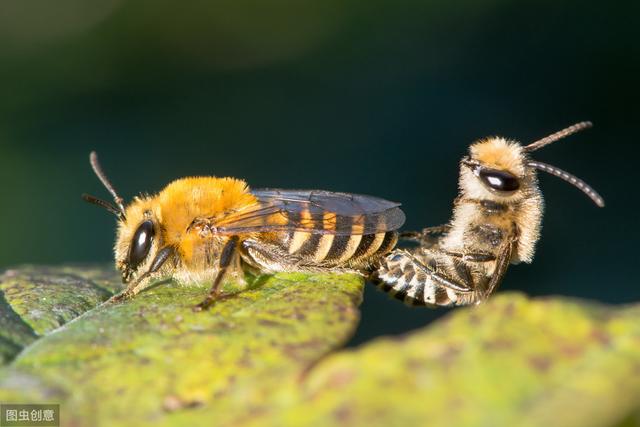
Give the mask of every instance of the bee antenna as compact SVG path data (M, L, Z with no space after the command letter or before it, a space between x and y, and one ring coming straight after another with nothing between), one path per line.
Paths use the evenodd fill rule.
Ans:
M124 220L124 214L117 208L112 204L108 202L91 195L86 194L82 194L82 199L89 203L99 206L103 208L117 216L119 220Z
M559 168L537 161L528 161L527 166L546 172L559 178L571 184L579 189L583 192L599 207L604 207L605 203L602 197L590 186L582 180L571 174Z
M523 147L525 151L530 152L535 151L545 146L564 138L573 134L592 127L593 126L592 122L588 121L584 121L575 124L552 134Z
M94 150L90 154L90 163L93 170L96 175L105 187L113 197L119 212L118 216L124 218L125 209L123 203L123 199L119 196L117 192L107 177L102 168L99 162L97 154ZM104 207L104 201L100 201L103 203L95 203Z

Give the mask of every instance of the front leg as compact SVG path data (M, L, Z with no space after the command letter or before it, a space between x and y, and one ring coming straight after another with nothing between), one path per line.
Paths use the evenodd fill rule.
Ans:
M495 261L497 256L487 252L466 252L468 253L450 251L435 249L431 249L430 252L437 252L450 257L456 258L464 262L472 262L479 263Z
M239 239L238 236L232 236L225 244L221 253L219 263L219 269L208 295L203 301L194 307L194 311L202 311L207 309L212 305L213 305L218 298L220 293L220 288L223 282L223 278L235 256Z
M149 270L144 273L134 281L130 283L124 291L111 297L107 302L120 302L133 297L143 289L147 283L146 281L152 274L157 272L164 264L167 260L175 254L175 248L172 246L168 246L159 250L150 266Z
M438 252L444 255L460 259L465 262L476 262L478 263L496 261L496 256L490 253L478 252L467 252L467 253L452 251L447 251L436 247L440 238L452 228L448 223L440 226L428 227L419 232L412 231L400 233L400 239L419 243L421 247L433 252Z
M447 224L425 228L420 231L413 231L401 232L398 237L402 240L409 241L417 243L421 245L430 247L438 243L438 241L442 236L450 230L451 226Z

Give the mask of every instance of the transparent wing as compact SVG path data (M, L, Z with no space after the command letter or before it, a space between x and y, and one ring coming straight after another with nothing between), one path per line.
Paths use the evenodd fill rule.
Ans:
M375 197L348 193L340 193L316 190L257 189L252 191L259 203L241 211L229 215L215 224L217 233L230 235L254 232L287 231L304 231L315 234L334 234L338 235L371 234L396 230L403 225L406 215L399 209L400 204Z

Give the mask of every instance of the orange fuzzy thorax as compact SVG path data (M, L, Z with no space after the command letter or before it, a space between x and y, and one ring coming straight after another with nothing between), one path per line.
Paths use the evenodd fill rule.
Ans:
M189 263L196 247L203 241L194 231L188 232L189 227L195 219L210 219L213 223L229 214L257 203L255 196L251 194L245 181L233 178L199 177L191 177L176 180L167 185L161 192L156 195L136 198L126 209L127 224L122 224L119 230L119 236L116 246L117 259L125 259L128 245L138 224L144 219L145 215L151 214L162 227L162 246L170 245L176 247L181 254L184 262Z
M242 180L231 178L199 177L177 179L165 187L158 195L158 201L160 205L162 217L160 219L167 229L185 229L194 218L219 218L228 212L248 206L256 203L256 199L248 190L247 184Z
M231 178L199 177L178 179L165 187L157 196L160 208L159 219L166 231L166 244L179 244L183 238L186 230L196 218L209 218L215 221L232 212L257 203L255 197L249 192L247 184L242 180Z

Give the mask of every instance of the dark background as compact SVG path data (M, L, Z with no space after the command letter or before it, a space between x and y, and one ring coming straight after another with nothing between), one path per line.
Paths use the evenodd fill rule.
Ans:
M209 174L243 177L254 187L316 188L372 194L403 202L409 229L447 222L457 190L457 162L473 139L496 134L529 142L580 120L592 120L596 127L536 153L536 158L569 170L599 189L608 205L598 210L583 194L554 177L540 177L547 206L542 237L534 264L511 267L501 289L524 291L532 295L561 294L620 304L640 299L636 269L638 261L638 113L640 57L637 2L561 1L387 1L301 0L199 2L165 5L158 1L78 0L40 1L4 0L0 5L0 172L2 181L0 267L24 263L94 262L111 260L115 219L104 211L81 203L80 193L108 196L88 167L88 151L97 150L113 182L127 199L140 192L156 192L172 179L188 175ZM447 310L410 309L369 287L364 297L363 320L354 343L382 334L405 331L424 324Z

